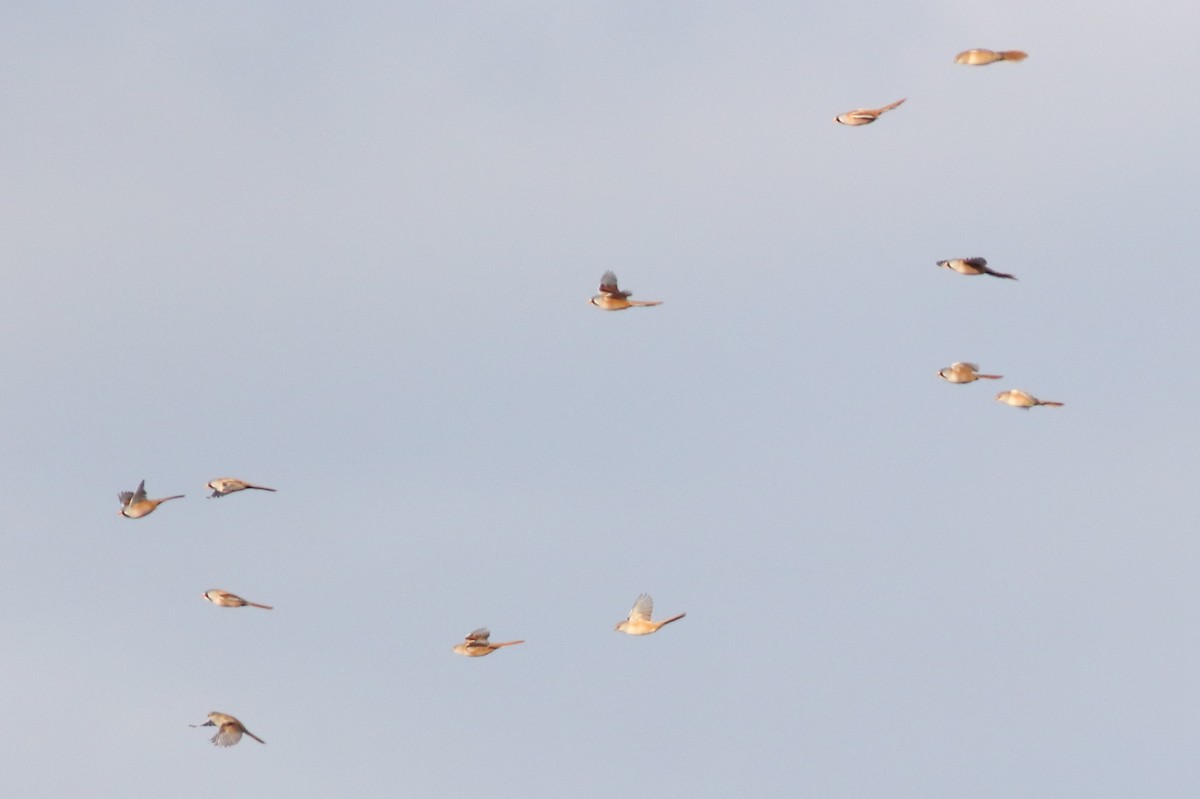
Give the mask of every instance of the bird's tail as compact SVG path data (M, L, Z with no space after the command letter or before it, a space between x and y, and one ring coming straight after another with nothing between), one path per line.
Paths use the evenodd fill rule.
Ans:
M1006 51L999 51L998 54L1002 60L1015 61L1020 61L1024 60L1029 56L1026 52L1015 50L1010 50Z
M1061 402L1049 401L1041 401L1039 400L1037 404L1043 406L1060 407L1065 404Z
M982 379L1002 379L1003 375L978 374L976 374L976 377Z
M885 112L896 108L900 105L905 102L907 98L903 98L877 110L881 114Z
M631 306L642 307L647 307L661 305L663 301L645 301L627 300Z
M266 742L243 727L243 732L247 735L260 743L265 745Z
M269 610L274 608L273 607L268 605L251 602L246 602L246 605Z
M668 624L679 620L685 617L687 613L681 613L675 616L664 620L659 623L659 628Z
M999 278L1003 278L1017 280L1017 279L1014 275L1006 273L1001 273L990 269L986 270L988 274Z
M180 498L184 498L185 495L176 495L170 496L158 500L159 503Z
M255 485L247 484L245 488L250 489L262 490L266 491L275 492L276 489Z
M512 641L491 644L492 648L497 649L503 647L526 643L524 640L516 640Z

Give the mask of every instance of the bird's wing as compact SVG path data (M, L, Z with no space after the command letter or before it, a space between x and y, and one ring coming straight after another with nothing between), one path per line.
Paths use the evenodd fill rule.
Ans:
M987 263L986 259L982 257L973 257L969 258L965 258L961 259L964 264L978 268L982 268L986 267Z
M243 729L240 723L235 721L226 721L220 725L218 731L211 740L214 744L221 747L226 747L234 745L239 742L242 736Z
M634 621L638 620L647 622L651 620L653 609L653 602L652 597L648 594L640 594L635 602L629 614L629 620Z
M490 636L490 632L488 628L480 628L468 634L465 639L468 642L474 642L484 644L486 645Z
M606 271L602 276L599 291L605 293L614 293L619 292L617 276L611 271Z
M969 370L976 373L979 369L978 365L966 362L956 362L950 367L955 370Z
M602 277L599 290L602 294L606 294L616 298L623 299L629 297L633 293L626 291L620 291L616 275L611 271L606 271Z
M125 491L118 494L119 501L123 507L128 506L131 502L134 496L134 492Z
M146 494L144 486L144 480L139 483L138 487L131 500L135 503L143 501L146 499Z

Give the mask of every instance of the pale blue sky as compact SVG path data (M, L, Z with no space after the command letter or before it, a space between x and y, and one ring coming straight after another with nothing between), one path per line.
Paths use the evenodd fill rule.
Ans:
M11 599L0 614L3 770L10 795L122 797L601 797L1193 797L1199 777L1200 547L1196 534L1196 303L1195 8L1161 1L1128 5L950 2L908 4L518 3L5 4L0 36L0 227L5 275L0 476L12 499L1 550ZM612 631L642 590L684 621L640 640ZM235 714L268 743L216 750L196 724L212 709ZM606 314L586 305L605 269L658 308ZM151 496L188 494L141 521L119 518L116 494L145 479ZM528 643L475 661L449 651L472 628ZM934 267L935 260L977 254L1020 281L962 277ZM1027 62L968 69L952 62L967 47L1027 49ZM933 375L954 360L976 361L1005 380L952 387ZM228 474L280 489L207 501L203 483ZM833 115L905 97L908 102L867 128L836 126ZM1067 406L1022 412L991 401L1000 388L1022 388ZM223 587L276 610L212 608L199 594Z

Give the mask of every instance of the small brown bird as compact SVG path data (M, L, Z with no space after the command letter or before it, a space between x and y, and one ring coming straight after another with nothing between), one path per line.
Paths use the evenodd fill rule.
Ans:
M118 513L127 518L140 518L153 512L161 503L178 498L183 498L184 495L177 495L156 499L147 499L143 479L135 492L119 492L118 498L123 507Z
M202 594L203 597L216 605L223 607L237 607L250 606L265 609L273 609L273 606L250 602L230 592L218 589L212 589Z
M986 259L981 257L973 257L971 258L960 258L937 261L939 267L947 268L964 275L976 275L987 274L1000 278L1017 279L1014 275L995 271L988 267Z
M959 53L955 58L955 63L969 65L985 65L1000 61L1010 61L1017 62L1025 60L1028 56L1025 52L1017 50L999 51L994 51L986 49L971 49Z
M963 384L973 382L979 379L1001 379L1002 375L978 374L979 367L975 364L962 362L955 362L950 367L942 369L935 374L951 383L959 383Z
M683 618L686 614L682 613L667 619L656 622L651 620L653 609L653 601L650 595L644 593L638 596L627 618L616 625L615 630L632 635L645 635L653 633L663 626Z
M1027 410L1032 407L1037 406L1042 406L1061 407L1065 403L1050 401L1043 401L1024 391L1015 389L1000 392L995 396L995 400L1011 406Z
M252 489L275 492L275 489L252 484L242 480L235 478L224 477L215 479L206 484L206 488L213 490L209 498L218 498L231 493L248 489Z
M631 292L619 290L616 275L611 271L606 271L602 277L599 289L600 293L589 300L590 303L601 309L611 311L621 310L631 307L647 307L661 305L663 301L638 301L630 300Z
M208 720L200 725L188 725L195 728L201 727L214 726L218 728L211 740L214 745L221 747L228 747L237 744L244 733L260 743L265 744L263 740L254 735L236 718L227 714L212 711L208 716Z
M888 111L894 109L906 101L906 97L902 99L878 109L857 109L834 117L835 121L841 124L852 126L857 126L869 124L875 121L879 116Z
M464 642L453 646L453 652L470 657L480 657L485 656L500 648L524 643L524 640L516 640L507 642L495 643L489 643L490 631L486 628L480 628L466 635Z

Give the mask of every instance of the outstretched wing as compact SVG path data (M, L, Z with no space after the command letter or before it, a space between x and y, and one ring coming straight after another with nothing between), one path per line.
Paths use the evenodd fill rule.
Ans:
M134 496L134 492L125 491L118 494L119 501L122 507L127 507L131 502Z
M970 258L965 258L961 259L964 264L981 269L985 268L987 265L986 259L982 257L972 257Z
M651 620L653 609L653 602L652 597L648 594L642 593L636 600L630 612L628 617L630 621L643 621L648 622Z
M465 639L468 642L487 644L490 636L490 632L488 628L480 628L468 634Z
M238 743L242 737L243 729L239 723L235 721L228 721L220 725L217 732L211 740L217 746L222 747L226 747L234 745Z
M132 497L134 503L140 502L146 500L146 494L144 486L144 480L142 480Z

